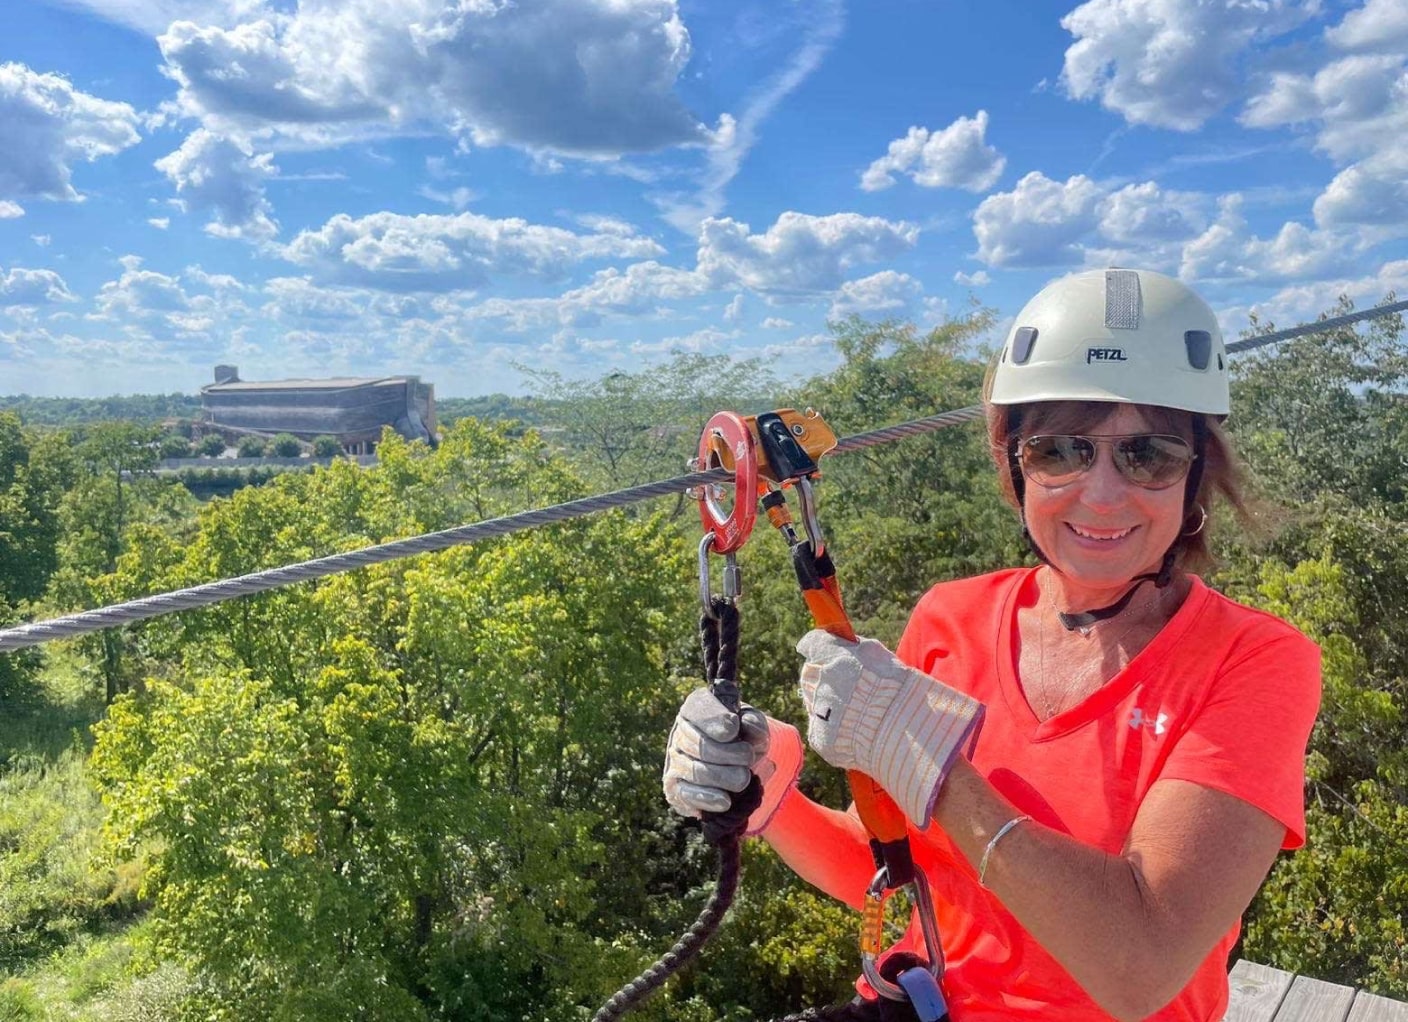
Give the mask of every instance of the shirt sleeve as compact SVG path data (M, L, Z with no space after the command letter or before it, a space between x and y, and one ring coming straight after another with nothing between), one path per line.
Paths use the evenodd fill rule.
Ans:
M1287 827L1282 849L1296 849L1305 842L1304 782L1306 749L1322 695L1319 646L1286 625L1282 632L1231 655L1217 674L1205 701L1170 754L1160 777L1189 781L1230 794L1262 810Z

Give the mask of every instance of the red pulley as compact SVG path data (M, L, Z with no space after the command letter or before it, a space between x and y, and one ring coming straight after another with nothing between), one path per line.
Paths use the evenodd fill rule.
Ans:
M717 555L739 550L750 536L757 515L758 461L752 434L742 417L732 412L723 411L715 414L708 422L701 436L698 451L698 467L700 471L721 468L734 473L734 497L732 510L725 512L713 494L714 485L703 486L703 498L700 503L701 520L705 530L714 537L712 549Z

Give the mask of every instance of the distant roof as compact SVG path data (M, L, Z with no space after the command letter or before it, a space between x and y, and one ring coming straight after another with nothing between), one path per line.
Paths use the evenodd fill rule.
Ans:
M201 388L202 392L219 391L298 390L341 390L407 382L417 380L415 376L396 376L398 377L360 378L290 379L271 381L237 381L207 384Z

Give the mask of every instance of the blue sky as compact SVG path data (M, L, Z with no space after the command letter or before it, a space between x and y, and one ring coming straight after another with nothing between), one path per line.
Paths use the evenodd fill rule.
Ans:
M523 365L580 378L646 366L679 350L767 357L785 377L835 364L826 322L851 313L931 325L980 301L1006 322L1046 280L1091 265L1143 266L1178 275L1206 296L1234 337L1253 314L1284 326L1321 312L1346 293L1360 306L1408 292L1408 4L1400 0L868 0L8 0L0 54L0 393L71 395L197 390L220 361L239 365L243 379L418 373L445 396L524 391Z

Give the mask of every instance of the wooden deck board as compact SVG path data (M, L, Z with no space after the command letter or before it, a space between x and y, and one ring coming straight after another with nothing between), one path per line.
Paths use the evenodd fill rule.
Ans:
M1229 1006L1223 1022L1272 1022L1295 977L1289 973L1245 960L1239 960L1229 973Z
M1345 1022L1355 999L1355 989L1303 976L1296 976L1290 987L1275 1018L1275 1022Z
M1348 1022L1408 1022L1408 1004L1361 991L1356 996L1348 1018Z
M1247 961L1239 960L1229 972L1229 1005L1222 1022L1408 1022L1408 1003L1403 1002Z

